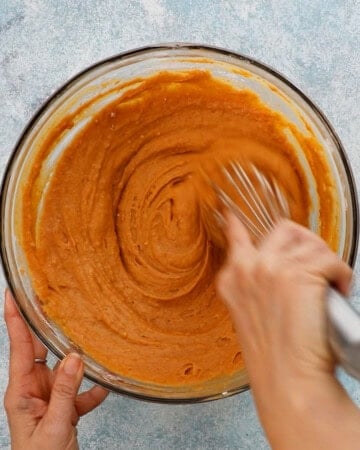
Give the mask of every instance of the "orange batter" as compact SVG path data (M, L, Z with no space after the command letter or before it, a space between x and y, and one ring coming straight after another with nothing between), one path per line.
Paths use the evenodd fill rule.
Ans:
M35 290L45 311L82 350L112 371L135 379L170 385L190 384L233 373L243 367L241 351L226 308L215 292L214 278L223 257L223 250L216 245L207 222L212 219L202 209L210 188L202 179L202 170L215 177L218 165L212 161L250 160L265 173L274 175L291 203L292 218L306 225L310 206L304 174L293 149L284 137L283 126L291 127L282 116L270 110L249 90L240 91L200 71L183 73L160 73L145 80L135 80L129 90L104 107L68 145L56 167L46 191L40 217L35 213L40 194L37 185L41 163L64 131L76 124L81 111L75 111L48 133L40 148L24 191L23 228L21 240L29 265ZM314 139L297 134L319 184L321 234L333 247L335 241L330 213L335 201L329 190L333 184L321 149Z

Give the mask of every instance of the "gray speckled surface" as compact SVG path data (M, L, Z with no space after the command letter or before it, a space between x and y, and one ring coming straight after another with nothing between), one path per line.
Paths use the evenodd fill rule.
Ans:
M124 50L152 43L171 41L192 41L222 46L253 56L275 67L285 74L319 104L337 130L347 151L356 176L360 170L360 116L358 107L360 98L360 0L107 0L0 0L0 169L2 174L12 149L21 131L35 110L48 95L69 77L94 62ZM250 392L233 398L206 404L186 406L169 406L149 404L113 395L99 409L80 421L79 432L81 449L121 449L263 449L268 448L257 419ZM4 323L0 320L0 394L4 392L7 380L8 346ZM9 448L9 439L4 413L0 410L0 449ZM356 402L360 400L360 385L346 377L341 377ZM355 282L354 299L359 297L359 283ZM1 290L6 286L1 277Z

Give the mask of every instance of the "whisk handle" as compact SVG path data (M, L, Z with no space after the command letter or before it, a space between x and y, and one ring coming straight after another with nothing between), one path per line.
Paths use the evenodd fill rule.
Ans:
M348 301L334 289L329 288L326 305L328 322L328 337L330 345L340 365L352 376L360 380L360 315Z

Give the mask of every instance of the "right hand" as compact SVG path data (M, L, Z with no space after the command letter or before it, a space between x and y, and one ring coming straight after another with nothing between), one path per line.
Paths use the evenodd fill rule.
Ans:
M226 232L229 248L226 262L218 277L218 290L230 310L243 350L244 359L260 416L271 443L278 448L291 449L335 449L359 448L360 436L360 413L334 376L335 360L327 342L326 327L325 298L329 284L334 285L343 295L348 295L353 271L331 251L323 240L307 229L289 221L282 222L255 247L242 223L234 215L228 214ZM337 419L342 416L341 435L336 442L334 434L338 427ZM354 436L358 439L355 446Z

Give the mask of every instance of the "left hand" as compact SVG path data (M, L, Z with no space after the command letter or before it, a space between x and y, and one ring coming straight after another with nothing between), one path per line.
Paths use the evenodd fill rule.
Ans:
M36 363L34 358L46 359L47 350L37 338L32 335L19 313L11 295L8 290L5 295L5 319L10 340L10 365L9 382L5 396L4 402L9 424L12 444L12 450L49 450L74 450L78 449L76 426L80 417L98 406L105 398L108 392L103 388L96 386L85 392L77 394L83 377L83 363L79 354L69 354L53 371L43 363Z

